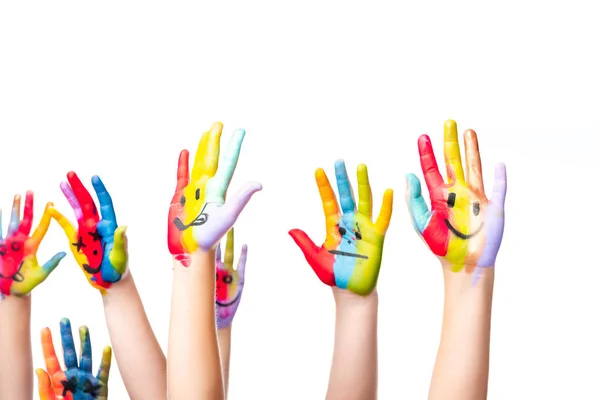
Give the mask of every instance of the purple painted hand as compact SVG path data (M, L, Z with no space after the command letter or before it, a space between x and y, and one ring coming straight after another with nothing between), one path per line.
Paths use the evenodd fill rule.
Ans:
M237 269L233 269L234 253L234 230L232 227L227 236L226 248L224 260L221 260L221 255L220 244L217 248L216 253L216 298L215 303L216 307L217 325L218 329L222 329L230 326L238 308L244 286L245 266L247 258L247 246L243 244Z

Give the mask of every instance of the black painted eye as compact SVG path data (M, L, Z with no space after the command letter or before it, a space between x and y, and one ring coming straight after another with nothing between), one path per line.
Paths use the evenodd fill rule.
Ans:
M456 193L449 193L447 203L449 208L453 208L455 204L456 198Z
M219 276L217 272L216 274L216 279L217 283L219 279Z
M474 204L473 202L473 214L476 216L478 216L480 212L480 206L479 202L475 202Z
M360 232L358 231L356 232L355 233L356 239L358 240L362 240L362 236Z
M182 196L180 200L180 203L183 207L185 204L186 200L185 196Z
M20 251L21 247L20 243L14 242L13 242L11 246L11 249L15 252L16 252Z
M1 245L0 248L0 256L4 256L7 252L6 246L5 245Z
M231 275L227 275L223 277L223 282L226 284L231 284L233 281L233 277Z
M200 189L197 189L195 193L196 200L199 200L200 198Z
M344 236L346 233L347 232L345 228L343 227L338 227L338 232L339 230L340 235Z
M96 251L95 249L93 252L93 256L94 254L96 256L98 253L97 249Z

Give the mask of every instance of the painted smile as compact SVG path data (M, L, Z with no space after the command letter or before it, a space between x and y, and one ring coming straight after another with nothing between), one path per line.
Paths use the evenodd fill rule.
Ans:
M368 259L368 256L363 255L359 254L346 252L342 251L334 250L329 250L328 252L335 255L338 255L350 257L365 259Z
M482 222L479 227L472 233L470 234L466 234L459 231L455 228L452 225L448 220L449 219L444 219L444 221L449 230L458 237L464 240L465 240L469 239L478 234L481 230L483 226Z
M184 224L179 217L175 218L173 221L174 224L179 231L183 231L193 226L200 226L206 223L208 219L208 214L204 214L204 210L206 207L206 203L199 214L193 221L188 224Z
M24 278L20 272L23 265L24 261L22 261L19 266L16 272L11 276L4 276L1 272L0 274L0 278L5 279L11 279L15 281L16 282L23 282L24 280Z
M102 261L101 261L98 267L95 268L86 263L82 264L82 266L86 272L87 272L92 275L99 273L101 271ZM104 256L105 252L105 244L103 244L102 249L102 253Z
M232 305L236 302L237 302L241 294L241 290L240 292L239 290L234 299L233 298L230 302L224 303L222 303L218 301L216 301L216 304L221 307L227 307Z

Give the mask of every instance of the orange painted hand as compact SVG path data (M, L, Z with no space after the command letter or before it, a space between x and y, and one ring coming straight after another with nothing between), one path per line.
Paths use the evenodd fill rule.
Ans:
M33 209L34 195L30 190L26 195L23 219L20 218L21 198L18 194L14 199L11 217L6 238L2 238L1 210L0 214L0 298L10 295L25 296L46 279L53 270L58 266L61 259L65 256L64 252L58 253L42 266L39 265L36 254L40 244L48 230L50 222L49 208L53 205L49 202L38 226L34 233L29 237L33 221Z
M364 164L359 165L357 171L359 200L357 209L344 161L338 160L335 165L341 212L335 194L325 173L321 168L316 171L315 176L321 197L326 220L326 230L327 234L325 242L321 247L317 247L307 234L298 229L290 230L290 234L321 281L327 285L345 289L360 295L368 295L375 289L379 275L385 235L392 215L393 192L390 188L384 193L382 207L376 222L372 223L372 198L367 169Z

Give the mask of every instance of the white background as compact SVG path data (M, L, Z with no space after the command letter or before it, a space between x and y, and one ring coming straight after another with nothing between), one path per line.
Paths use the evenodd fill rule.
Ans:
M323 166L333 179L333 161L344 157L352 177L359 162L368 164L377 210L385 187L396 189L394 214L387 238L379 285L380 399L425 399L440 333L443 288L440 267L412 229L403 200L405 172L420 172L416 142L419 133L430 133L440 161L444 120L455 118L461 131L470 127L478 131L487 187L491 190L494 162L501 160L507 164L509 181L504 241L498 259L494 302L489 399L599 399L598 377L599 337L598 192L600 92L597 13L583 2L503 2L497 5L461 2L402 4L393 1L347 2L222 2L200 5L196 2L66 1L40 2L3 2L0 7L0 204L8 211L14 194L34 189L36 222L47 200L72 217L58 184L74 169L91 189L90 176L100 174L113 197L119 223L129 226L130 264L156 334L166 351L172 271L166 243L166 217L175 182L177 156L182 147L194 151L201 134L216 120L224 122L224 143L236 127L248 130L231 191L250 179L264 184L237 223L236 253L243 242L249 245L246 291L234 324L230 399L319 399L325 396L332 349L335 306L329 288L320 283L287 233L290 228L303 227L317 242L324 239L324 222L313 172ZM34 292L33 331L34 366L43 367L39 330L50 325L57 336L59 319L70 316L74 327L87 323L91 330L96 367L102 347L109 343L100 297L87 283L71 256L62 231L54 222L38 254L43 262L57 251L69 252L63 264ZM111 399L127 399L116 364L110 378Z

